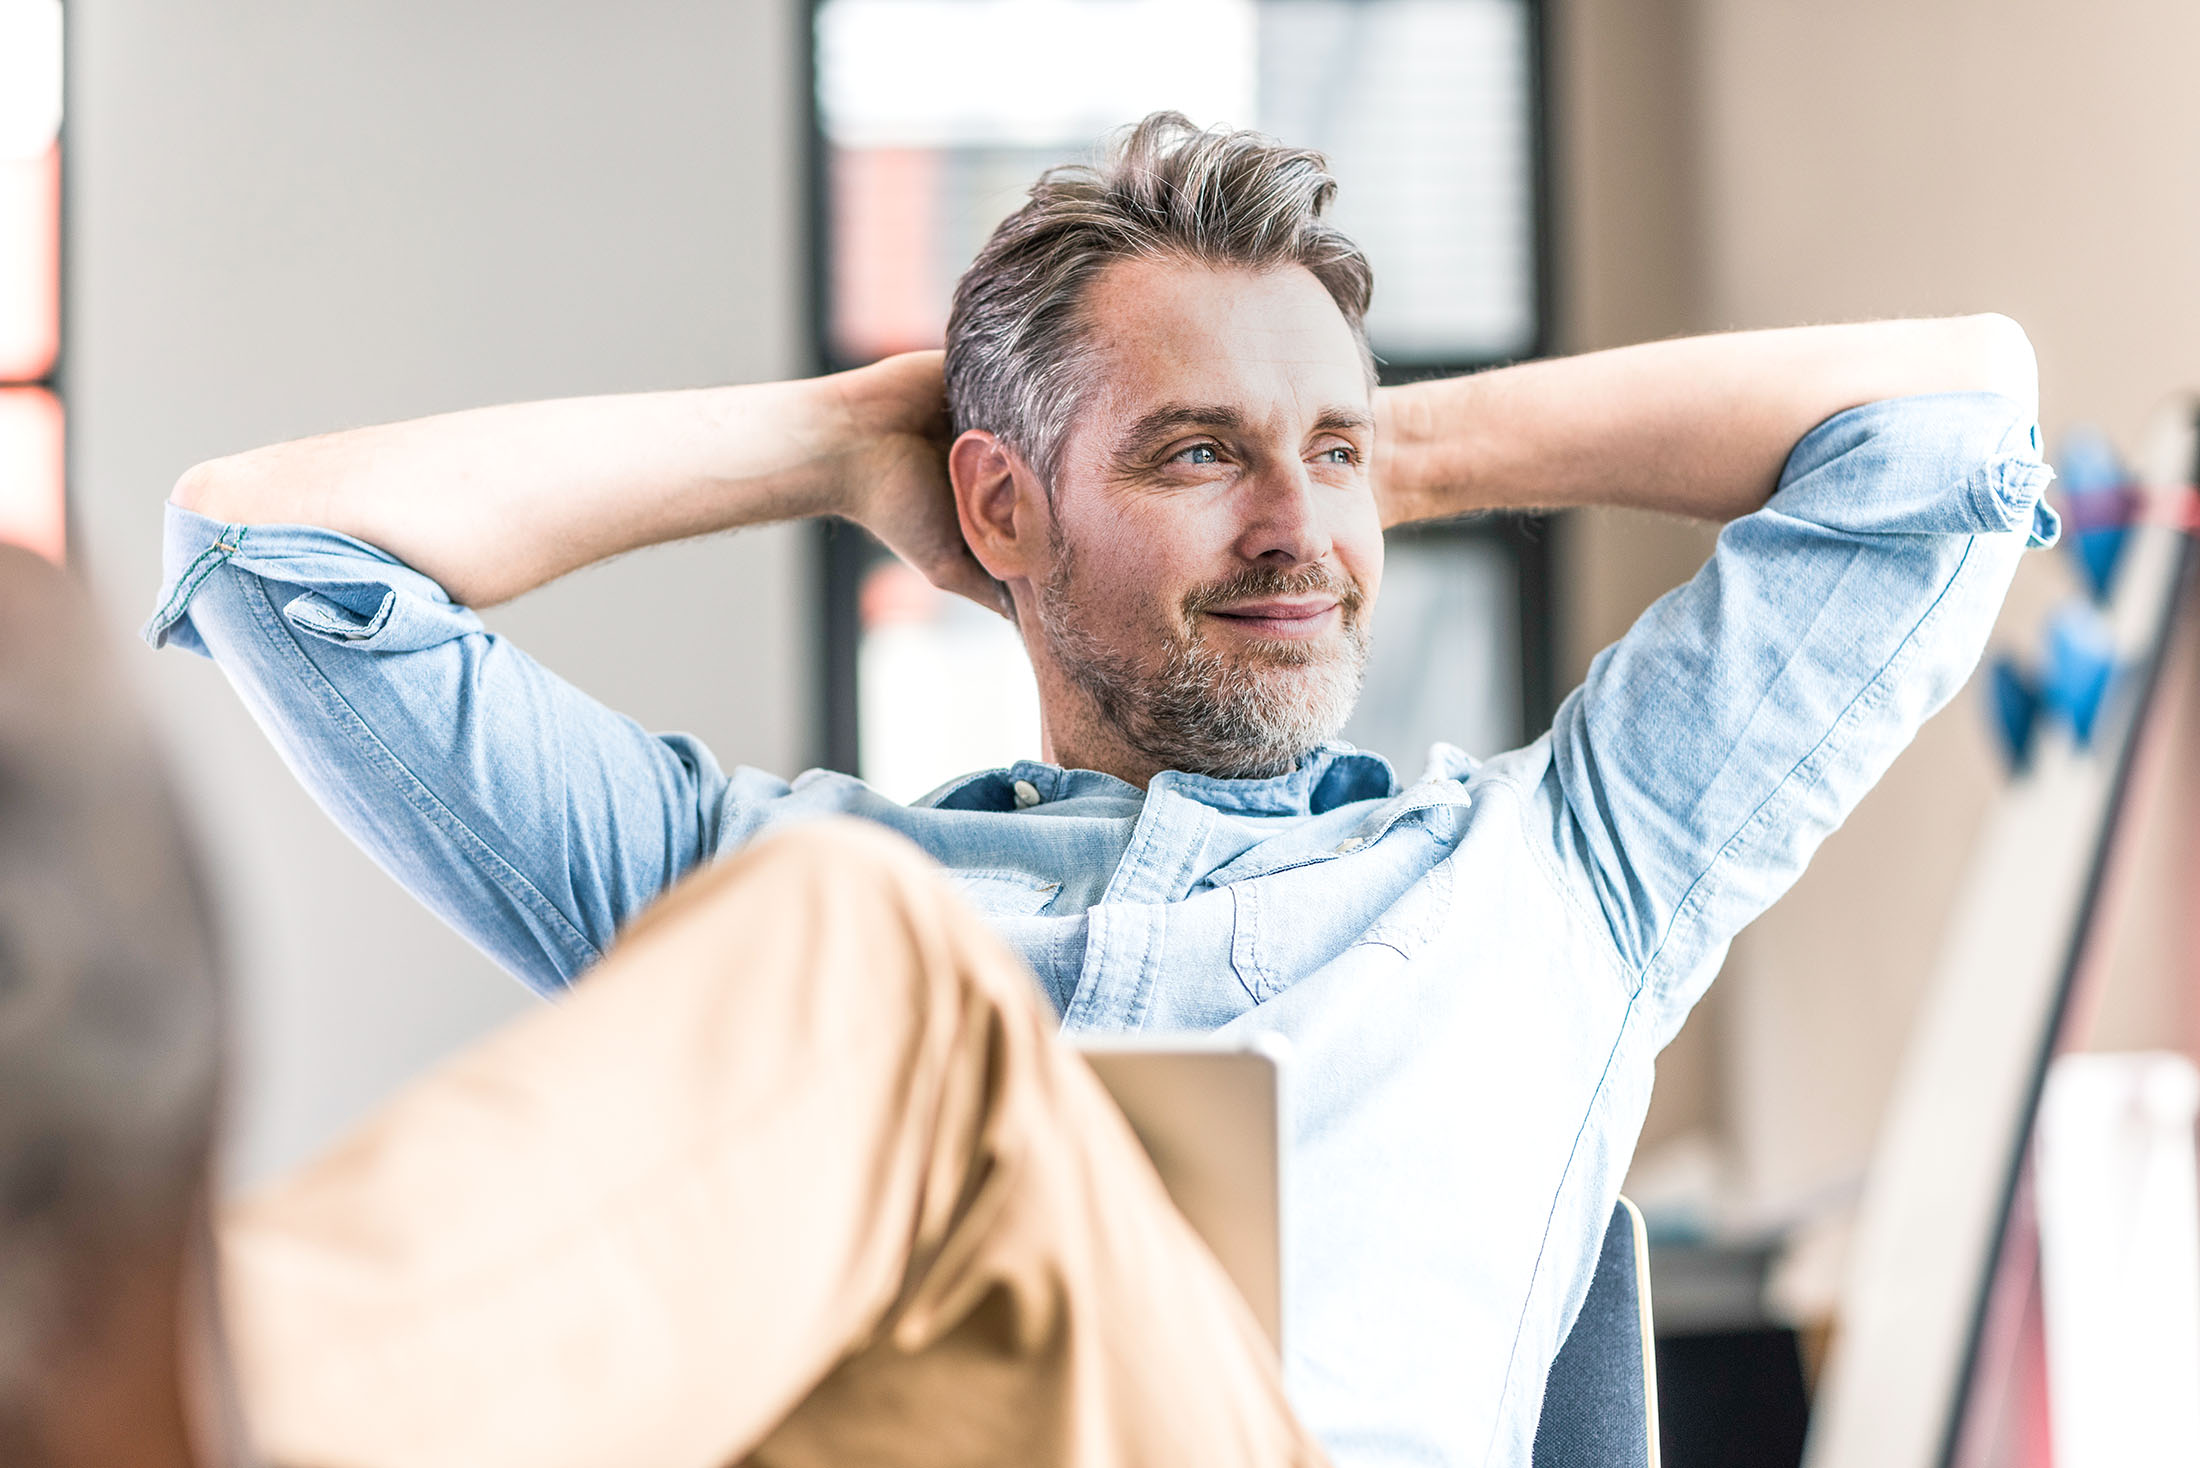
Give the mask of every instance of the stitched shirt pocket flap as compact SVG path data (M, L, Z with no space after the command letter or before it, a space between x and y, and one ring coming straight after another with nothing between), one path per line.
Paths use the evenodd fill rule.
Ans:
M327 583L301 592L283 604L283 617L297 630L332 643L374 651L399 652L422 650L479 629L480 623L471 611L455 604L409 595L395 587L377 582Z

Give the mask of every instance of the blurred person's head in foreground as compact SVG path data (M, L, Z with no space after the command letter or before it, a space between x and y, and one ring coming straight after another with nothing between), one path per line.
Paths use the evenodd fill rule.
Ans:
M1129 129L1097 163L1051 169L993 234L958 285L947 335L946 378L956 440L949 459L966 537L982 566L1006 587L1035 669L1055 759L1100 769L1180 769L1229 778L1279 775L1343 726L1358 695L1382 564L1382 521L1372 484L1374 373L1363 324L1373 282L1366 256L1322 217L1336 188L1320 156L1247 131L1198 130L1176 113L1160 113Z
M209 1468L230 1450L209 1291L207 1191L221 1049L220 994L206 906L172 799L139 716L124 693L87 599L70 577L29 553L0 545L0 1462L12 1468L71 1468L89 1464Z

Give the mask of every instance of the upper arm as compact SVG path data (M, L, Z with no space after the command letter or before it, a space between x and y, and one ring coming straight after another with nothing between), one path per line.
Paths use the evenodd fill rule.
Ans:
M1713 557L1692 580L1655 603L1620 642L1600 654L1553 724L1550 807L1557 843L1602 910L1621 954L1658 996L1671 998L1745 924L1789 887L1815 849L1973 668L2024 545L2053 538L2053 515L2037 503L2048 477L2027 411L2001 396L1971 393L1878 402L1828 420L1798 443L1770 503L1724 528Z
M410 890L525 982L544 991L568 982L599 955L622 923L716 847L726 779L703 746L685 736L655 736L575 689L446 598L434 582L349 536L302 527L220 525L180 505L168 511L169 584L147 633L156 644L172 640L214 656L296 774L334 819Z

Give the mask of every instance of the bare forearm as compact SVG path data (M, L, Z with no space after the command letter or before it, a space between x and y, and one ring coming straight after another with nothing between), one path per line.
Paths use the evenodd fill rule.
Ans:
M1645 344L1385 391L1382 418L1390 437L1382 462L1386 521L1396 524L1488 509L1613 504L1714 519L1732 518L1762 507L1795 443L1820 421L1862 403L1920 393L1984 389L2009 396L2036 412L2037 384L2032 352L2020 328L2005 317L1990 315L1734 333Z
M436 578L456 600L481 605L502 601L596 560L642 546L742 525L831 511L838 488L852 476L843 460L858 449L847 396L831 378L815 381L561 400L491 407L279 444L199 465L184 476L172 497L181 505L229 522L303 522L357 536Z

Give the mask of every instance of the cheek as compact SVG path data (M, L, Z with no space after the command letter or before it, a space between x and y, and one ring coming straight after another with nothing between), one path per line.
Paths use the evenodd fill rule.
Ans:
M1333 551L1346 574L1362 588L1367 603L1371 607L1380 588L1384 567L1385 545L1379 515L1370 505L1369 514L1353 516L1349 523L1338 527L1332 538Z
M1126 554L1091 561L1088 582L1091 595L1108 609L1110 620L1119 626L1146 634L1174 628L1179 618L1178 609L1189 583L1172 561L1168 546L1153 544L1126 548Z
M1372 551L1357 564L1347 561L1346 569L1360 587L1364 596L1366 607L1371 611L1378 597L1383 577L1384 560L1381 542L1378 538Z
M1083 602L1113 623L1149 632L1178 625L1180 604L1187 593L1235 571L1227 553L1228 538L1178 516L1143 516L1134 512L1115 515L1103 526L1087 527L1087 537L1077 543L1076 574Z

